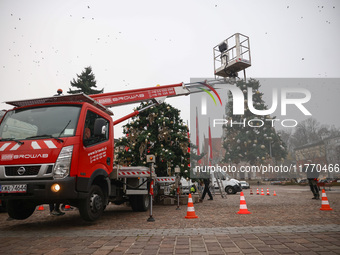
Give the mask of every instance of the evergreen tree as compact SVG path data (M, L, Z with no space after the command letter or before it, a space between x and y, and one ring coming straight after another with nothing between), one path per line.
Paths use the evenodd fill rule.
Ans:
M248 88L252 88L253 105L256 110L264 110L268 109L262 98L263 94L259 91L260 85L258 80L250 79L247 83L242 80L237 82L236 86L243 90L245 107L244 115L233 115L233 105L232 94L228 92L228 102L226 106L226 117L229 123L224 128L224 135L225 139L223 145L226 150L224 161L227 163L238 163L242 161L248 162L252 165L268 162L271 158L275 158L277 161L282 160L287 156L286 146L272 125L274 117L258 115L253 114L248 108ZM230 122L239 123L231 126L230 127ZM244 120L246 120L243 126Z
M130 166L146 165L146 155L150 154L154 154L156 158L155 168L157 176L171 176L174 172L174 168L178 165L181 170L181 175L188 176L189 169L190 157L188 148L189 148L188 128L183 122L179 115L180 111L168 104L163 103L155 107L151 107L141 112L138 117L133 117L131 122L125 125L123 131L126 136L119 139L119 142L115 145L124 148L118 154L116 163L121 165ZM145 107L147 103L141 103L137 110Z
M104 89L98 90L92 88L97 88L96 84L95 75L93 74L91 66L88 67L85 67L85 69L79 76L77 73L77 80L73 79L70 83L72 88L73 87L78 89L73 90L69 89L70 90L66 93L72 94L83 93L87 95L103 93Z

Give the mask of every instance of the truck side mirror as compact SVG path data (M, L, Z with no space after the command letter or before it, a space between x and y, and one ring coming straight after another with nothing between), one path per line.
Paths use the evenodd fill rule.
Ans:
M108 131L107 128L107 121L105 119L101 118L97 118L95 121L94 126L94 136L102 137L106 137L107 131Z

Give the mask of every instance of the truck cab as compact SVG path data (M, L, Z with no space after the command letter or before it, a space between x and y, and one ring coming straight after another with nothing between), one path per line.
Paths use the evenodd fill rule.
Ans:
M0 123L0 199L6 201L7 209L10 216L15 219L25 219L33 213L37 205L59 202L71 204L78 207L81 215L84 219L93 220L99 217L108 202L111 186L109 176L113 168L113 156L114 148L112 113L87 96L81 94L76 95L24 101L8 102L17 107L6 112Z

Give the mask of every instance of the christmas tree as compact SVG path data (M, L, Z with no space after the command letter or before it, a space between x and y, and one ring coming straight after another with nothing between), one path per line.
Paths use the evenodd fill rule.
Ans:
M72 87L78 88L74 90L68 89L70 90L66 93L72 94L83 93L87 95L103 93L103 89L99 90L93 89L93 87L97 88L95 77L92 71L92 69L89 65L89 67L86 67L84 71L79 75L77 73L77 80L73 79L70 83Z
M190 159L189 150L189 140L188 127L183 122L179 115L180 111L168 104L163 103L157 106L151 107L141 112L137 117L133 117L131 122L125 125L123 130L125 137L119 139L116 145L123 149L118 152L116 163L121 165L130 166L146 166L146 155L153 154L156 158L155 169L157 176L169 176L173 175L175 166L180 166L182 176L186 176L189 168ZM142 102L136 110L144 108L147 104Z
M238 163L242 161L250 163L252 165L267 163L274 159L277 161L283 161L287 154L286 146L277 133L273 125L275 117L266 116L253 114L248 107L248 88L251 88L252 93L253 107L258 110L264 110L268 109L262 98L263 94L259 91L260 85L259 81L251 78L247 83L242 80L237 82L236 86L240 88L243 92L245 100L244 101L244 115L233 115L233 103L232 94L228 91L228 102L226 106L226 118L228 122L224 127L224 140L223 147L225 148L226 152L224 160L227 163Z

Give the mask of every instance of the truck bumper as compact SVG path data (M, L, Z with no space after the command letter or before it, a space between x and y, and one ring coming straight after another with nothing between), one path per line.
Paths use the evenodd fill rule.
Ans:
M26 199L33 200L40 203L51 203L59 201L71 200L80 198L82 193L76 191L76 177L68 177L58 180L36 180L0 181L0 185L27 184L27 189L25 193L0 193L0 199L4 200L15 199ZM53 184L59 184L60 188L59 192L53 192L51 188Z

